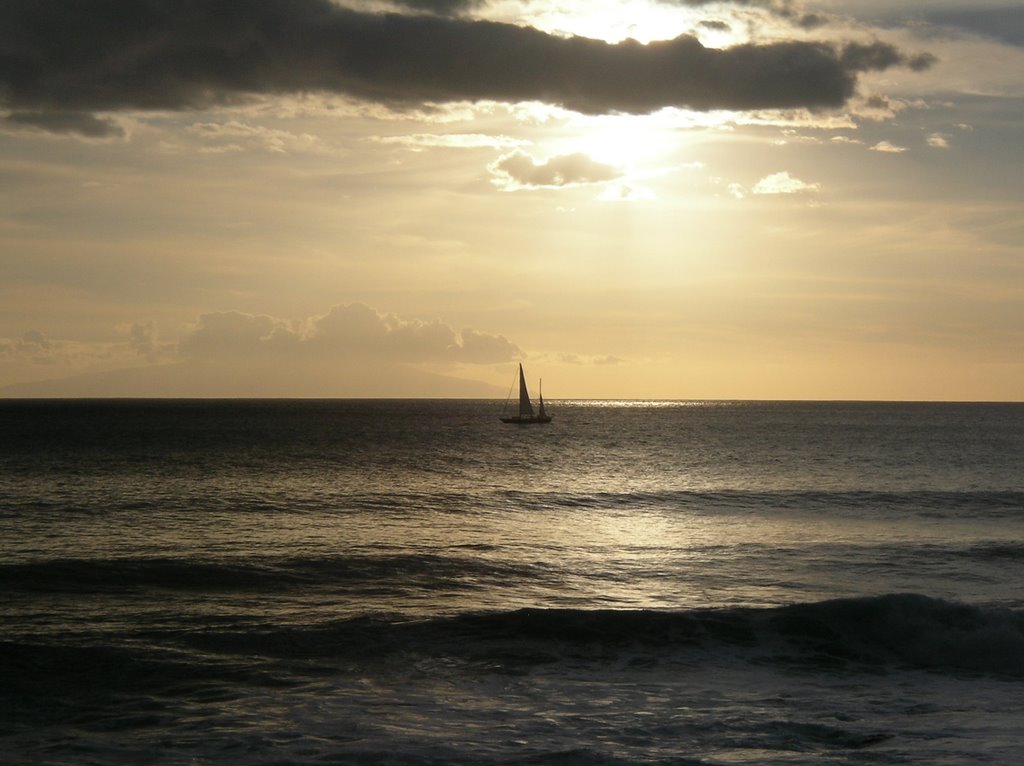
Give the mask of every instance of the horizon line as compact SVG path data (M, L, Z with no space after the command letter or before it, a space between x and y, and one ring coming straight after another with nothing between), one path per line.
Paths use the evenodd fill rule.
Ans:
M505 400L499 397L419 396L385 397L359 396L148 396L114 395L68 396L7 396L0 394L0 402L51 402L126 401L175 402L179 401L234 402L306 401L315 402L343 401L386 402L413 401L455 401L500 402ZM899 404L1024 404L1024 399L1012 400L986 399L892 399L870 398L758 398L736 397L717 398L707 397L675 398L645 397L561 397L544 400L548 403L570 404L591 402L666 403L692 404L697 403L746 403Z

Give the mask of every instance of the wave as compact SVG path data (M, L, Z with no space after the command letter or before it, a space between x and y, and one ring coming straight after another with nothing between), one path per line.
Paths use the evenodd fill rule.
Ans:
M647 568L638 564L627 571L615 572L596 563L592 570L570 572L557 554L547 557L510 556L494 543L454 543L442 549L414 550L368 545L354 552L299 555L218 557L118 556L107 558L62 558L38 561L0 563L0 590L13 594L104 594L158 592L293 594L298 597L309 590L416 593L428 600L436 592L478 591L482 588L560 587L570 576L589 577L596 589L604 581L618 578L661 577L672 573L664 557L653 559ZM985 540L968 543L900 542L867 546L843 542L817 542L789 548L766 542L721 543L700 541L679 552L683 562L690 556L744 558L750 566L760 566L763 561L799 556L831 566L863 565L901 567L911 572L925 567L954 567L961 576L970 571L988 572L984 567L1017 567L1024 562L1024 543L1008 540ZM683 575L691 564L681 563Z
M890 512L902 516L913 514L927 516L962 515L973 518L981 516L1004 517L1024 514L1024 492L1013 490L915 490L893 491L855 490L827 490L679 489L620 492L554 492L504 491L496 502L506 507L510 505L528 510L563 509L619 509L632 507L700 512L787 511L863 512L874 514Z
M371 586L400 582L428 591L435 586L455 587L460 583L475 587L487 582L503 582L513 577L543 576L547 569L544 564L502 563L474 557L436 554L391 554L375 553L365 555L240 558L236 560L206 561L172 557L162 558L60 559L51 561L0 565L0 587L9 591L65 593L134 591L145 588L169 590L278 592L298 588L361 584Z
M960 549L956 551L959 555L969 558L998 561L1024 561L1024 543L1008 542L981 542L964 549Z
M120 485L116 493L104 482L66 494L34 489L30 494L0 490L0 518L16 518L21 514L56 517L122 514L175 514L207 516L211 513L269 515L288 513L346 515L351 513L392 514L422 513L459 515L492 512L607 511L620 512L632 509L705 514L792 513L840 513L845 515L946 518L1020 518L1024 513L1024 491L1007 489L913 489L899 490L711 488L637 488L624 491L588 490L569 491L534 489L455 491L448 487L443 491L403 491L389 485L385 491L340 490L305 494L300 487L248 489L234 477L213 488L208 484L201 495L180 486ZM658 477L657 484L672 483L672 477Z
M1024 611L973 606L915 594L890 594L881 596L833 600L773 608L726 608L677 611L556 609L522 609L505 612L473 613L423 620L399 620L370 616L333 622L310 628L269 631L261 634L220 632L192 636L206 650L274 653L282 649L306 657L384 658L397 655L444 656L496 666L562 662L568 659L619 660L640 666L668 662L704 662L718 658L739 658L760 663L785 663L813 670L874 667L923 668L940 671L1024 675Z
M343 673L365 678L426 673L516 676L542 668L544 674L629 672L685 675L692 669L780 666L790 672L829 676L919 670L959 676L965 674L1017 680L1024 676L1024 611L981 607L912 594L893 594L766 608L728 608L673 611L633 610L529 609L456 615L417 620L375 614L314 624L273 624L233 621L226 614L201 622L120 626L117 633L0 639L0 662L9 678L0 700L7 694L33 716L60 716L53 704L68 694L220 694L226 688L294 686Z

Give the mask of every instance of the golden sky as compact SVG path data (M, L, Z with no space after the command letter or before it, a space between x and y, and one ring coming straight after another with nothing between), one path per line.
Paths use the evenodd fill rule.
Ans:
M1024 400L1024 6L1006 1L568 0L352 0L4 1L0 12L0 395L17 396L504 396L520 359L532 381L543 376L545 398Z

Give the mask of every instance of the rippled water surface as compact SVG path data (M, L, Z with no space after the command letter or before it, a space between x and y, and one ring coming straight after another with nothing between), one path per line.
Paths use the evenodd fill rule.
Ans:
M905 763L1017 763L1024 754L1019 722L1024 686L1024 405L981 404L553 402L551 425L504 426L492 401L0 402L0 650L8 680L0 685L0 747L12 763Z

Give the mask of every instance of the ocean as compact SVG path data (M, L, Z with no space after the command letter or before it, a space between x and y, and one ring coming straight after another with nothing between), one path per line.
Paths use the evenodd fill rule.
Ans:
M1024 763L1024 404L549 401L550 425L515 426L499 423L500 401L267 401L6 401L0 404L0 759L10 764L1015 764Z

